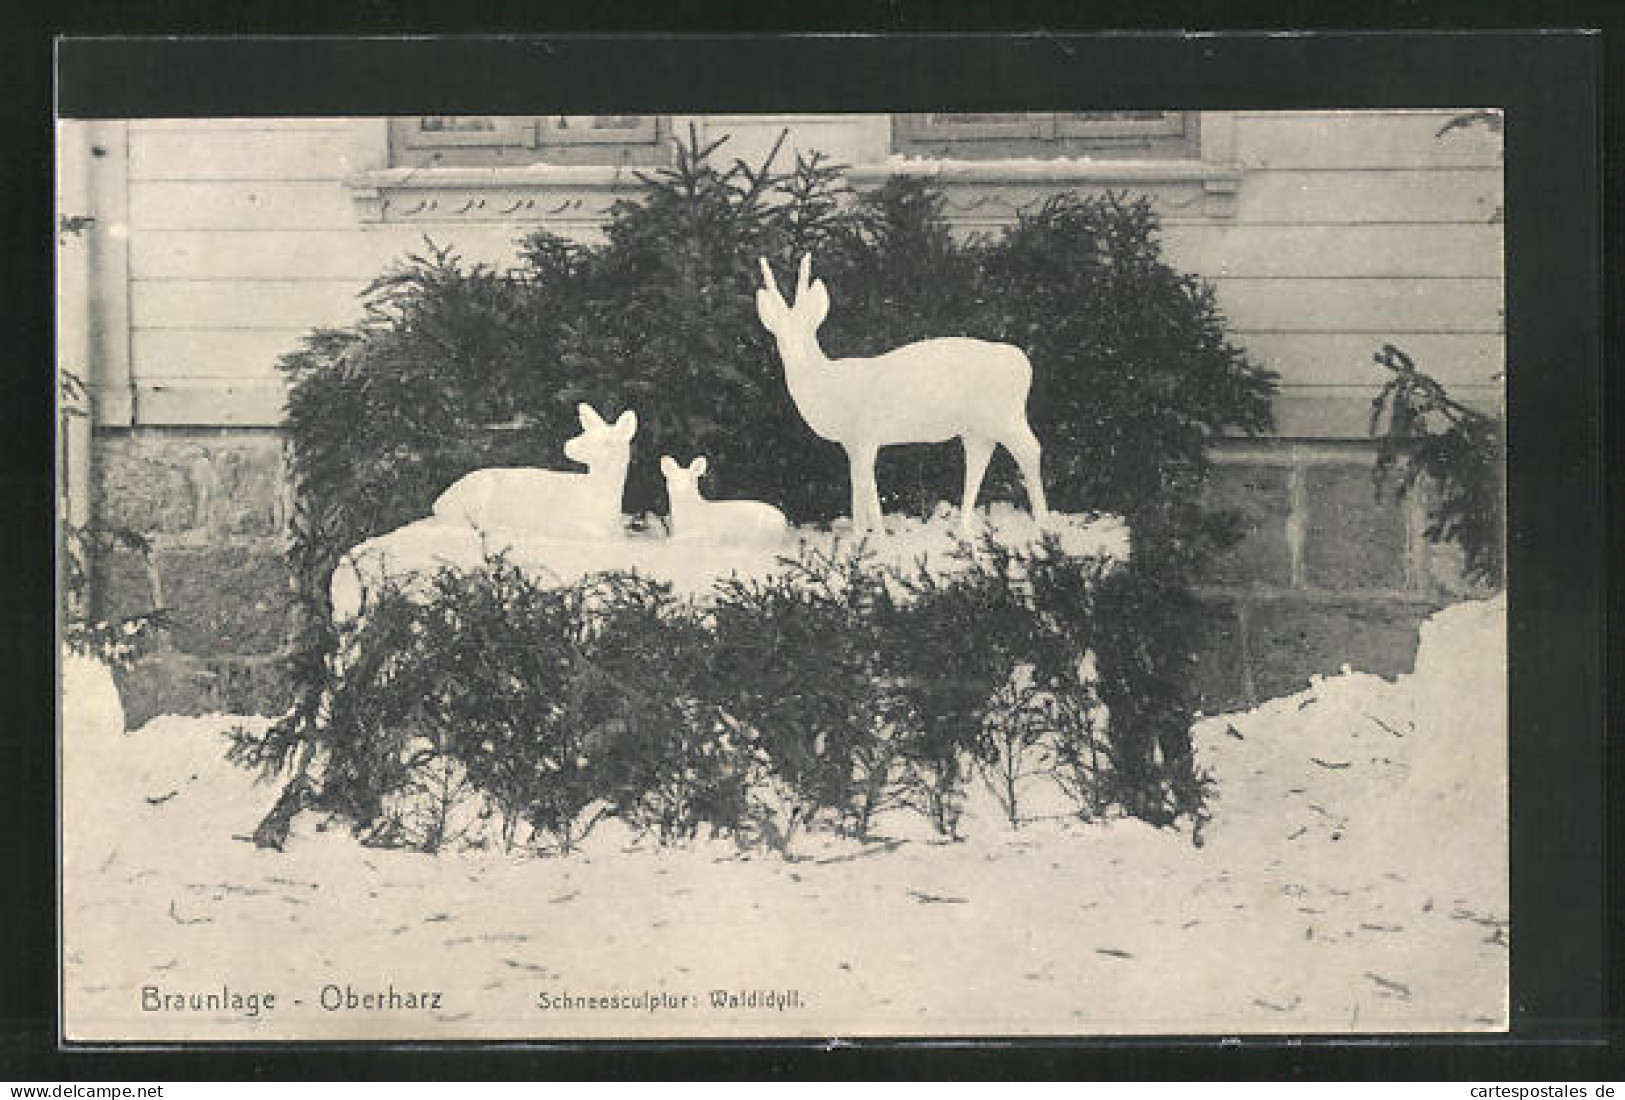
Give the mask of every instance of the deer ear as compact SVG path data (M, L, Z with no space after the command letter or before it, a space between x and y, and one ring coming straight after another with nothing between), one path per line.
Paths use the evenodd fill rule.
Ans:
M804 305L812 328L816 329L827 316L830 304L827 290L822 278L814 281L797 304Z
M584 430L602 429L605 425L604 421L591 406L584 402L578 405L578 417L581 425Z
M756 300L758 316L764 327L771 332L777 332L785 314L785 308L782 303L782 299L775 301L776 295L765 287L756 291Z
M637 424L637 417L634 410L625 410L615 423L614 428L621 439L630 439L636 430Z
M703 477L708 467L708 461L706 457L702 455L695 458L689 465L689 470L696 478Z
M659 461L660 469L665 477L669 479L674 476L679 468L675 461L669 455L661 455Z

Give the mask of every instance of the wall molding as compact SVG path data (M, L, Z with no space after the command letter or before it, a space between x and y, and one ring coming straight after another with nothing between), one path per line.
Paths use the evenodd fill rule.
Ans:
M344 180L362 223L463 222L528 222L561 221L600 225L614 199L642 188L636 169L621 166L533 165L516 166L376 169L351 175Z
M1201 160L1111 160L1084 158L1022 159L984 161L894 155L882 161L853 166L846 174L853 183L873 186L895 176L928 180L945 190L953 206L955 189L997 187L1034 192L1030 198L1038 200L1043 192L1059 189L1160 186L1195 192L1172 201L1177 208L1192 207L1199 198L1202 216L1220 221L1232 217L1244 172L1238 165Z

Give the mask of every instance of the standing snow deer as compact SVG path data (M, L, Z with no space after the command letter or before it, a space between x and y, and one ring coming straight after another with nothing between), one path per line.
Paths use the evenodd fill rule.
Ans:
M756 296L759 319L776 340L791 397L807 425L820 437L840 444L847 453L850 469L853 525L859 531L885 530L875 478L875 462L881 446L961 439L966 457L961 525L969 531L976 498L994 448L1002 443L1018 463L1035 518L1042 522L1048 513L1041 477L1041 447L1025 415L1033 370L1024 352L1012 345L961 337L925 339L870 358L828 359L815 336L830 307L825 283L811 278L811 254L800 261L795 302L785 302L766 258L759 260L764 281Z
M624 486L630 459L630 443L637 426L636 414L628 409L611 426L591 407L584 403L577 406L582 433L564 443L564 456L589 468L586 473L527 468L486 468L469 473L446 490L433 504L433 515L442 522L465 523L480 528L528 537L578 539L619 538L622 534L622 506Z

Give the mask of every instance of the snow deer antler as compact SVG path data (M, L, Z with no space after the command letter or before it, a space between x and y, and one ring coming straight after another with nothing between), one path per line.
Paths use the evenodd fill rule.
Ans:
M860 532L885 528L873 469L881 446L961 440L966 457L961 524L968 530L979 489L994 448L1002 444L1017 461L1035 518L1044 521L1048 513L1041 477L1041 447L1028 422L1026 408L1033 372L1027 356L1016 346L957 336L918 341L871 358L829 359L820 348L816 333L830 309L827 287L812 277L810 252L800 260L793 303L785 301L767 259L759 259L764 281L756 296L759 319L777 343L790 395L811 431L844 447L850 466L853 524Z

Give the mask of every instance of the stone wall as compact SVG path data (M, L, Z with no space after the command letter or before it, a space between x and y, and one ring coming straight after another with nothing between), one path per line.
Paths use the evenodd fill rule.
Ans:
M1387 677L1410 670L1420 621L1461 592L1451 555L1421 538L1421 502L1376 501L1370 477L1372 454L1368 444L1232 443L1217 453L1210 503L1239 513L1244 537L1201 578L1205 614L1192 627L1199 654L1193 676L1202 709L1210 713L1245 706L1304 687L1311 675L1335 673L1344 664ZM281 435L273 430L105 429L98 436L93 474L98 518L149 534L154 545L150 564L123 550L100 562L100 613L117 615L165 607L169 625L160 649L120 678L131 724L160 713L280 713L290 700L283 665L290 628L291 588L282 555L286 499Z
M1210 486L1209 504L1239 514L1242 539L1214 562L1199 586L1207 614L1199 625L1197 688L1201 705L1208 714L1247 706L1303 688L1312 675L1338 673L1343 666L1388 677L1411 670L1421 620L1466 593L1456 549L1431 545L1423 536L1426 503L1419 492L1398 503L1389 494L1378 500L1372 480L1373 449L1366 443L1270 442L1230 444L1218 452Z
M284 562L282 534L288 502L282 472L283 448L279 432L260 430L135 429L100 432L93 463L94 509L100 523L138 530L152 540L150 561L130 551L114 551L98 562L96 613L108 617L162 608L167 624L158 650L119 678L131 727L158 713L281 713L290 701L282 662L289 635L291 588Z

